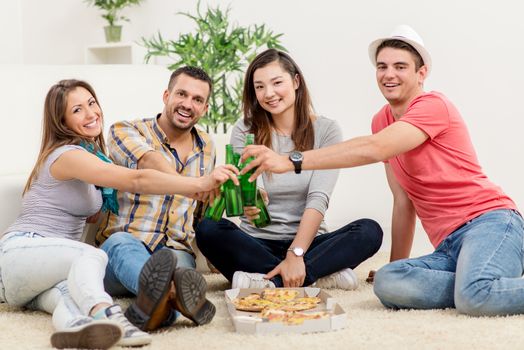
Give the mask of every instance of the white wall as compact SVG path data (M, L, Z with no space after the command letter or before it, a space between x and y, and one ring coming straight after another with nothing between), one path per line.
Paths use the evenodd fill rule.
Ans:
M111 124L124 119L136 119L154 116L162 111L163 106L162 95L168 83L170 72L161 66L99 65L68 65L60 66L38 65L0 65L0 75L4 84L0 84L0 98L3 98L0 117L3 123L5 133L0 139L0 157L3 161L0 170L0 175L17 175L27 173L33 168L39 150L42 126L43 111L45 96L50 87L62 79L79 79L89 81L96 91L104 112L104 125L106 132ZM147 89L136 89L133 84L138 80L146 82Z
M0 64L16 64L22 62L22 39L21 6L20 1L12 1L0 0Z
M283 42L303 69L318 112L340 122L346 137L369 133L371 116L385 103L374 82L374 70L367 58L367 44L375 38L389 34L395 25L402 23L410 24L420 33L433 56L434 69L425 87L429 90L438 90L447 94L462 112L486 173L524 208L524 187L521 183L522 168L520 160L524 139L521 135L524 123L521 101L524 70L520 68L520 60L524 53L524 23L521 19L524 8L521 1L453 0L428 1L412 0L325 1L237 0L209 1L213 5L231 3L231 17L240 24L265 23L276 32L284 32ZM34 0L21 0L21 20L23 31L22 62L37 64L57 64L82 63L84 46L103 42L102 21L96 9L87 7L83 1L61 0L46 1ZM381 164L363 168L343 170L327 218L337 227L346 221L365 216L376 218L388 231L391 201ZM188 19L173 15L178 11L193 11L196 1L147 0L139 7L125 11L133 22L124 24L124 40L133 41L154 34L159 28L164 36L176 38L178 33L191 30ZM0 14L6 10L16 12L16 5L1 1ZM421 235L417 251L430 250L425 236ZM11 30L6 23L0 20L0 33ZM12 41L8 46L17 47Z

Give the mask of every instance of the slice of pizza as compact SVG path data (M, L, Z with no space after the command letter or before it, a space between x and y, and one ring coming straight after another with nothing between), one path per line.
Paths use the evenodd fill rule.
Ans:
M317 297L303 297L301 298L297 298L287 302L287 303L283 304L280 308L285 311L300 311L309 310L315 308L321 301L321 299Z
M262 293L262 297L267 300L270 300L276 303L282 304L292 300L296 298L300 293L298 290L291 289L277 288L272 289L264 289Z
M259 294L251 294L247 296L242 298L237 298L232 301L233 304L237 310L244 311L259 312L263 310L264 308L274 306L275 304L268 300L263 299Z
M288 312L281 310L273 308L265 308L261 313L261 318L266 319L270 322L281 322L285 321L288 316Z
M324 311L320 311L316 312L311 312L307 313L303 312L292 312L288 313L288 317L285 319L285 323L289 325L298 325L302 324L307 320L326 318L328 318L330 314L328 312Z

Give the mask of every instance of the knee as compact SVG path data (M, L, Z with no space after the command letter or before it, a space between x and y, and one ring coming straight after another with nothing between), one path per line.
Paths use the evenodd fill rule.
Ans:
M374 293L381 302L383 304L388 307L392 307L396 292L393 287L394 284L396 284L397 276L397 272L395 268L391 266L393 264L388 264L383 267L376 272L374 277L373 288Z
M498 307L491 302L490 292L493 281L487 280L477 281L466 287L456 287L454 295L455 307L459 313L471 316L492 316L504 314Z
M396 309L410 307L414 302L420 298L424 299L424 296L420 295L420 287L411 284L407 278L407 270L400 260L386 265L380 269L375 273L373 289L375 294L382 304L387 307Z
M113 248L125 245L134 244L137 242L140 243L133 235L127 232L117 232L110 235L104 242L100 247L103 250L107 253Z
M108 256L104 250L90 246L88 246L88 248L84 251L83 256L86 256L92 259L95 259L104 265L107 265L108 261Z
M221 230L220 225L220 221L218 222L208 219L203 219L197 226L195 232L195 237L197 244L197 246L201 249L206 246L213 243L216 239L220 237L220 232Z
M383 231L381 227L375 220L369 219L360 219L354 223L360 225L361 229L363 242L363 246L369 248L370 256L376 253L380 248L382 243L383 237Z

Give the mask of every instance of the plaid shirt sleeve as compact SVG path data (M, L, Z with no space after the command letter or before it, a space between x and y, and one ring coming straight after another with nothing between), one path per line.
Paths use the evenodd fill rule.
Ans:
M139 159L146 153L154 150L153 146L148 142L145 136L133 122L125 121L114 123L110 128L108 138L108 148L110 156L115 163L133 169L137 168Z

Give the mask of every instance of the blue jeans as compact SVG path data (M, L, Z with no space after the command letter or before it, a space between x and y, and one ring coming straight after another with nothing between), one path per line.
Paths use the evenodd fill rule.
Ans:
M431 309L456 307L459 313L475 316L511 315L524 313L524 279L522 279L524 258L523 246L524 238L524 222L519 213L513 210L495 210L484 214L468 222L449 235L437 248L434 253L419 258L399 260L386 265L375 274L374 292L386 307L397 308Z
M292 242L291 240L271 240L252 237L243 231L236 225L228 220L222 219L218 222L207 219L203 219L198 225L196 231L197 244L201 251L212 264L230 281L235 271L267 273L277 266L286 256L287 250ZM362 219L351 223L333 232L316 236L304 256L306 274L304 285L310 285L320 278L346 268L354 268L377 252L381 245L383 232L378 223L369 219ZM277 287L283 287L283 282L280 275L271 279Z
M117 232L110 235L108 239L102 244L100 248L105 251L109 259L104 280L105 289L111 296L129 296L130 293L136 296L138 292L139 280L140 273L143 267L152 254L142 241L136 238L132 234L125 232ZM190 253L179 250L174 250L177 256L177 267L182 267L195 268L196 266L194 257ZM172 249L159 244L156 250L163 249Z

